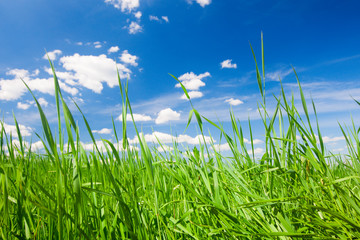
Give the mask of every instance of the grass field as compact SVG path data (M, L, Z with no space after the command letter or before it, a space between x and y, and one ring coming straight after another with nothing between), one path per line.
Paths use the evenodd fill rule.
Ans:
M259 158L249 153L244 142L242 126L230 111L232 132L225 132L221 124L212 122L196 110L189 99L192 109L188 120L196 121L203 137L203 126L206 122L218 129L218 133L225 139L231 150L231 157L223 157L215 145L202 143L198 147L184 151L174 141L173 149L162 152L147 144L141 133L135 127L139 140L138 148L130 147L127 141L118 141L127 138L126 119L122 121L121 131L115 135L117 144L102 139L103 148L99 149L85 116L83 120L94 143L93 151L85 151L80 143L78 127L62 95L53 67L58 124L56 131L52 130L40 105L36 100L43 127L43 133L39 133L45 148L43 155L32 151L25 143L15 117L17 129L17 144L13 143L13 137L2 128L0 135L0 239L296 239L360 239L360 160L359 126L341 127L347 144L348 152L346 156L335 155L326 150L318 126L311 126L312 119L317 123L315 106L306 102L299 82L299 90L302 101L301 115L295 107L294 98L285 95L283 89L276 100L277 104L271 114L267 111L265 93L264 51L262 47L262 61L256 69L260 93L259 107L265 130L263 140L267 151ZM119 80L123 117L132 112L126 85ZM310 107L315 114L309 115Z

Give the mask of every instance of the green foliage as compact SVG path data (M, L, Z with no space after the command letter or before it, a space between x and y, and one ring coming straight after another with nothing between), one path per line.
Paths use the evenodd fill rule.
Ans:
M304 115L300 115L294 104L294 97L287 98L282 87L280 97L276 98L276 109L270 113L266 107L264 49L262 39L262 75L255 60L257 79L262 99L259 109L264 126L266 151L260 158L256 158L250 120L249 124L252 154L248 154L241 124L230 111L232 133L227 133L222 126L201 115L191 103L187 128L194 114L203 138L199 147L181 152L175 141L172 150L161 152L148 146L141 132L136 128L128 94L128 88L119 81L122 101L122 144L114 144L107 140L102 140L104 148L100 148L84 115L78 107L94 145L94 151L85 151L80 144L78 125L63 98L53 66L50 62L54 75L55 95L58 117L58 140L52 132L46 116L36 98L29 89L37 104L43 128L45 154L35 153L25 144L17 121L14 117L19 143L13 143L11 134L6 133L2 122L0 128L0 239L206 239L210 238L225 239L354 239L360 238L360 162L359 126L348 129L340 126L345 138L349 152L345 159L326 151L318 125L313 128L304 95L298 80ZM213 125L225 139L231 150L231 158L223 157L215 145L205 143L204 129L205 123ZM132 148L127 141L126 117L129 112L132 117L141 148ZM190 98L184 86L179 82L186 96ZM118 139L114 121L112 121L116 139ZM65 125L61 121L61 109ZM60 127L65 126L66 134ZM316 108L312 102L316 118Z

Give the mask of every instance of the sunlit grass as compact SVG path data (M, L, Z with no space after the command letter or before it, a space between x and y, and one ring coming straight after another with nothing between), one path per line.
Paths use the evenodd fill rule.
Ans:
M134 125L139 141L138 148L131 148L127 140L127 127L125 118L129 112L133 116L127 89L118 76L122 103L122 145L114 144L106 139L101 140L105 148L100 149L92 133L90 124L79 108L83 121L94 144L94 151L85 151L80 142L78 126L62 95L53 65L55 90L58 125L56 132L52 131L45 114L35 97L43 128L38 137L43 141L45 154L36 153L24 143L18 123L14 117L19 143L13 144L13 136L0 127L0 239L206 239L210 238L223 239L356 239L360 237L360 203L359 198L360 158L359 128L354 125L350 128L340 127L347 143L348 153L345 157L334 155L326 150L318 125L312 126L308 106L298 79L303 115L295 107L294 98L285 96L283 88L276 99L275 111L270 114L266 106L264 52L262 43L261 73L256 63L256 74L261 96L259 111L265 130L264 136L265 152L259 159L254 154L254 147L250 124L251 149L247 149L243 136L243 128L230 111L232 131L227 133L221 125L210 120L196 110L184 86L179 82L192 107L189 117L188 126L192 120L196 121L203 138L199 147L182 151L174 141L171 151L164 146L161 152L147 144L141 132ZM205 122L220 130L211 134L219 134L225 139L231 150L230 157L225 158L213 144L206 144L204 130ZM311 106L317 124L316 109L312 101ZM113 122L113 128L117 144L119 139Z

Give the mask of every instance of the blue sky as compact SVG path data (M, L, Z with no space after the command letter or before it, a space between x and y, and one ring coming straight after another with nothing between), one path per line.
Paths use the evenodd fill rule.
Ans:
M24 79L34 91L55 130L56 119L53 84L48 62L44 57L46 50L54 63L63 91L81 126L81 139L86 147L90 140L77 111L71 103L71 97L80 105L98 138L114 139L111 120L112 115L120 132L121 99L116 77L116 63L123 80L129 78L129 95L137 121L150 143L157 136L165 143L170 145L172 136L177 135L180 143L193 145L198 142L198 132L195 123L184 133L190 105L170 73L179 78L189 90L194 105L200 113L214 120L222 122L229 131L229 113L230 107L247 131L247 118L252 120L254 134L257 140L257 154L262 152L263 129L257 111L257 103L260 99L249 41L260 59L260 32L264 34L267 92L270 111L272 95L279 95L279 76L289 96L294 91L296 102L300 103L292 66L296 69L308 99L313 98L317 107L321 129L330 149L342 152L345 144L338 127L338 123L350 124L352 115L358 124L359 108L350 96L360 100L360 30L359 1L293 1L167 0L80 0L76 1L14 0L0 2L0 113L8 133L14 129L13 112L22 126L22 130L28 141L37 142L34 132L41 133L41 125L37 109L20 79ZM219 133L209 127L214 141L219 145ZM134 131L130 127L129 138L135 144ZM245 130L245 137L250 138Z

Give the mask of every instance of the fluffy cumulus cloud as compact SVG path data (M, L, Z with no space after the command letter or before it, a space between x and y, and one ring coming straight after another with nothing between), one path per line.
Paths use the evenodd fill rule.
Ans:
M26 109L30 108L31 105L27 103L18 102L17 104L17 108L24 110L28 110Z
M224 101L228 103L231 105L236 106L244 103L242 102L244 101L242 101L238 99L231 98Z
M155 121L156 124L160 124L175 120L179 120L180 118L180 113L179 113L175 111L170 108L165 108L167 109L164 109L159 112L157 117Z
M161 132L156 131L150 134L145 134L144 137L145 141L151 143L158 143L159 140L161 144L166 144L171 143L175 141L179 143L184 143L194 145L196 145L200 143L204 143L204 140L201 134L194 137L192 137L188 135L182 134L178 136L173 136L173 135ZM135 135L133 139L129 139L129 143L131 144L135 144L139 143L139 140L137 136L136 137ZM208 143L215 142L215 140L208 136L205 136L205 142Z
M94 133L103 134L110 134L112 131L112 129L104 128L100 130L95 130L91 131Z
M152 118L150 116L143 114L135 114L137 113L133 114L133 115L135 122L141 122L148 121L152 121ZM132 119L131 114L127 114L126 119L126 121L132 121ZM119 121L122 121L122 113L118 118Z
M135 34L141 32L142 32L142 27L136 22L132 21L128 27L129 33L131 34Z
M120 50L118 46L113 46L109 48L108 51L109 55L111 53L115 53L119 51Z
M211 4L211 0L187 0L190 4L194 2L198 3L201 7L204 7Z
M44 107L48 106L48 102L43 98L39 98L38 101L40 105Z
M203 93L199 91L192 91L188 92L189 97L192 99L199 98L203 97ZM181 97L181 99L185 99L186 101L187 97L184 93Z
M138 63L136 62L138 59L138 57L134 55L129 54L127 50L125 50L122 52L122 56L121 54L120 59L123 63L131 65L136 67L137 65L138 67Z
M11 125L6 123L2 123L5 131L9 136L10 134L10 132L13 136L17 136L17 130L15 125ZM29 127L21 124L19 124L19 126L20 132L23 137L30 136L31 136L32 128ZM1 123L0 126L1 128Z
M29 86L31 90L53 95L54 93L54 84L52 78L32 78L33 74L30 74L29 71L22 69L12 69L7 72L7 75L13 76L13 79L0 79L0 100L7 100L5 101L16 100L22 96L28 91L22 80ZM73 88L60 81L59 83L63 90L73 95L77 94L78 90L75 88Z
M236 69L237 68L237 64L231 62L233 61L231 59L227 59L220 63L222 69L225 68L232 68Z
M115 8L120 9L121 9L122 12L126 12L126 11L130 12L134 10L139 7L139 0L105 0L105 3L108 3L114 6Z
M142 16L142 12L140 11L138 11L134 13L134 16L138 19L140 19Z
M197 75L192 72L188 73L186 73L184 74L179 77L178 78L186 88L188 90L197 90L201 87L205 86L205 83L201 80L204 78L211 76L209 72L206 72L202 74L198 75ZM181 87L179 83L174 86L179 88Z
M92 55L83 55L75 54L71 56L65 56L60 59L60 63L62 64L63 68L70 72L63 75L57 73L58 77L61 78L63 77L66 82L71 83L76 85L80 85L93 91L100 94L103 88L103 83L105 83L111 88L118 85L116 67L118 68L119 72L121 78L128 78L131 71L122 64L118 64L113 60L105 55L94 56Z
M211 76L209 72L207 72L197 75L192 72L188 73L186 73L177 78L184 85L187 90L191 90L188 93L191 98L198 98L203 96L203 94L199 91L198 91L200 87L202 87L206 85L202 80L203 79ZM175 85L175 87L180 88L181 86L179 83ZM180 98L185 99L186 99L186 96L184 95Z
M24 144L25 148L30 148L31 146L31 149L36 151L37 150L43 149L44 147L42 142L40 141L35 142L30 144L29 142L25 141L23 141L23 146ZM13 145L17 145L15 146L20 147L20 143L19 140L15 139L12 141Z
M60 50L55 50L50 52L49 52L43 56L44 57L42 58L47 60L49 56L50 61L51 60L52 61L56 60L57 57L62 54L62 51Z

